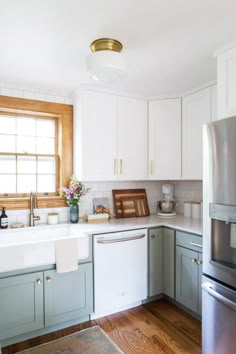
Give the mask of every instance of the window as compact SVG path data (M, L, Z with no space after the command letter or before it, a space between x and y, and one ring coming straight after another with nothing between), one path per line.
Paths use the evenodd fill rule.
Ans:
M39 207L50 207L65 206L65 201L59 196L58 189L60 186L67 185L72 173L72 106L67 105L0 96L0 205L10 209L28 208L29 198L30 191L36 191L39 197L38 202Z
M54 193L58 190L57 175L58 148L57 145L57 120L52 118L37 118L28 116L8 115L2 115L0 112L0 194L6 195L9 194L16 194L28 193L32 191L45 194Z

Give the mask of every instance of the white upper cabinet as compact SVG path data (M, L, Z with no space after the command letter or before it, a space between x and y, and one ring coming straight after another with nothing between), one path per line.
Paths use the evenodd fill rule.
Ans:
M202 180L203 149L203 141L202 136L203 124L207 123L211 121L211 87L206 88L193 94L187 96L183 98L182 134L182 179L189 179Z
M181 99L169 99L150 101L149 104L149 178L152 179L160 179L158 180L166 179L170 180L181 179Z
M91 181L126 180L136 180L147 179L147 102L142 100L137 100L129 98L118 97L115 95L89 91L82 91L78 96L74 98L74 174L83 180Z
M229 117L236 116L236 98L235 100L236 94L236 46L221 53L217 56L217 78L218 100L218 118L220 119Z
M117 151L117 97L113 95L94 92L82 92L78 99L75 98L74 111L74 174L80 178L87 181L112 180L116 175Z
M147 101L123 97L118 97L118 159L117 170L119 179L135 180L142 179L147 179Z

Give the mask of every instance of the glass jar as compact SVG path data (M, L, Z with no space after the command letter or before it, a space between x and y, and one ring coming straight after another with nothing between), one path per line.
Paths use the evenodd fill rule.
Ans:
M79 219L79 205L77 204L75 205L70 205L70 222L73 223L77 223Z

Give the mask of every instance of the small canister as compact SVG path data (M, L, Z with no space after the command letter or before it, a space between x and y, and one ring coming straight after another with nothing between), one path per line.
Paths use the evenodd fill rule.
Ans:
M188 201L185 201L184 204L184 217L191 217L192 215L192 202Z
M48 224L53 225L58 224L59 220L58 215L58 213L48 213Z
M200 219L201 215L201 211L200 202L192 202L192 218L196 219Z

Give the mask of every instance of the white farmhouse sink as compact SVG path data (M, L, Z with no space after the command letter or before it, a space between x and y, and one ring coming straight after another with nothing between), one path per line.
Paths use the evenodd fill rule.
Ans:
M14 230L8 230L0 231L0 272L4 272L33 267L56 263L55 256L55 244L56 240L74 238L78 238L78 260L88 258L89 254L89 236L85 233L79 231L78 225L60 225L56 226L47 226L31 227Z

